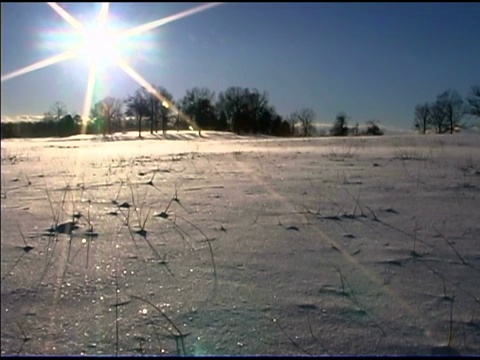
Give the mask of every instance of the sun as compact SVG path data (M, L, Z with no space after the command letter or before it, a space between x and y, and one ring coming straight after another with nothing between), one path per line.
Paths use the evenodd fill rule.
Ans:
M94 63L101 67L113 65L118 65L123 53L122 42L117 33L104 27L97 26L90 28L86 28L81 35L80 40L80 49L79 56L85 58L89 64Z
M78 50L78 56L86 59L89 65L99 66L103 67L109 65L117 65L120 59L123 54L122 50L125 50L125 41L121 41L121 37L118 31L112 30L109 26L109 3L102 3L98 16L94 19L93 23L80 25L72 24L75 28L79 36L77 41L74 45Z

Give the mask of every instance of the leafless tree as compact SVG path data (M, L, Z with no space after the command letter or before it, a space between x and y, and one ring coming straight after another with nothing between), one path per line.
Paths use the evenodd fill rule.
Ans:
M148 116L149 113L148 102L142 89L140 89L135 92L135 94L128 97L125 101L127 107L126 116L134 116L138 124L139 137L141 138L141 131L142 129L141 122L144 117Z
M314 121L316 115L314 111L312 109L307 108L300 110L293 113L290 116L291 121L295 123L300 125L303 136L310 136L313 132L313 119Z
M90 115L99 126L101 126L103 137L107 134L112 134L112 123L117 122L121 115L123 103L122 100L112 97L107 97L102 100L94 104L91 110Z
M196 87L187 90L185 95L179 102L179 106L182 111L189 119L195 123L199 131L200 136L202 127L209 127L214 126L214 124L210 124L214 110L213 106L215 99L215 93L207 88L201 88Z
M103 107L103 115L106 121L108 134L112 135L112 122L115 122L121 116L123 104L121 100L113 97L107 97L102 101Z
M225 114L227 118L227 122L231 127L234 132L238 133L242 130L241 121L242 116L244 111L244 106L245 104L244 97L247 89L240 87L230 87L224 92L220 92L218 98L217 104L217 108Z
M431 108L429 103L423 103L425 104L420 104L415 107L414 116L414 128L424 134L426 133L426 131L430 125L431 117Z
M269 109L268 102L269 100L268 93L265 92L261 93L255 88L251 90L246 89L244 96L244 109L243 109L246 120L247 118L246 128L245 130L249 131L258 132L259 128L259 121L262 117Z
M433 129L437 134L441 134L447 132L447 112L445 108L445 103L437 100L432 104L430 104L430 122Z
M464 105L463 100L461 96L457 91L453 90L448 90L441 94L437 98L437 102L443 103L443 108L445 112L445 115L447 123L447 127L446 131L448 131L452 134L456 128L462 125L461 122L462 118L465 113Z
M171 106L173 103L173 95L168 92L164 87L160 86L152 86L153 91L149 92L146 88L142 88L144 95L145 100L146 98L148 109L148 115L150 119L150 123L151 125L150 130L153 135L154 128L156 133L158 131L158 124L161 120L162 128L162 132L166 134L168 119L169 121L171 110L172 112Z
M65 104L59 101L57 101L51 106L50 110L47 114L51 116L54 120L58 121L64 116L68 113L67 112Z
M148 110L148 115L150 122L150 133L153 134L155 129L158 133L158 123L161 117L161 111L162 101L155 95L157 94L149 93L146 89L142 89L143 94L145 99Z

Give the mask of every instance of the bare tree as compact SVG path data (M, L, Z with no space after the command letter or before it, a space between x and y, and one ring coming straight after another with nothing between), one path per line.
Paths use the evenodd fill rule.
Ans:
M158 93L159 93L162 100L162 102L160 108L160 118L162 121L162 132L165 134L167 131L167 127L168 119L170 118L170 114L172 110L170 105L173 104L173 95L169 93L166 89L160 86L156 88Z
M155 129L158 133L158 123L161 116L161 111L162 101L153 93L148 92L145 88L142 88L141 91L144 98L146 102L146 105L148 109L148 115L150 123L150 133L153 134ZM153 84L151 87L158 91Z
M316 115L314 111L312 109L306 108L295 112L290 115L290 118L293 123L298 124L300 125L303 136L310 136L313 132L313 119L314 121Z
M457 127L461 126L461 120L465 112L463 104L463 100L461 96L457 91L453 90L448 90L441 94L437 98L437 102L443 103L443 106L448 127L447 130L452 134Z
M435 133L440 134L447 132L447 113L445 107L445 103L437 100L432 104L430 104L430 123Z
M257 133L259 129L259 121L269 110L268 101L269 101L267 92L260 93L257 89L251 89L253 90L246 89L244 96L244 109L243 107L244 116L246 119L245 130L249 132Z
M108 134L112 135L112 122L115 122L120 117L122 110L123 105L121 100L113 97L108 97L102 100L103 108L103 114L107 124Z
M138 124L139 137L141 138L141 132L142 128L141 126L141 122L144 117L148 116L149 112L147 99L145 98L143 89L138 89L133 96L129 96L125 101L127 108L127 113L126 111L127 116L134 116Z
M426 133L426 131L430 125L431 117L431 108L429 103L423 103L425 104L420 104L415 107L414 116L414 128L424 134Z
M227 122L231 127L234 132L238 133L242 130L242 126L241 126L245 103L244 98L247 89L239 87L230 87L224 92L220 92L218 97L217 108L221 111L223 111L227 118Z
M153 124L155 128L155 132L158 132L158 124L161 120L162 128L162 132L166 134L167 128L167 124L170 117L171 110L171 104L173 104L173 95L167 91L164 87L160 86L153 86L153 89L155 89L155 93L150 93L145 89L145 97L147 101L149 109L148 114L150 116L151 126L151 133L153 133Z
M68 113L67 112L65 104L59 101L57 101L51 106L50 111L46 114L49 114L54 120L58 121L64 116Z
M215 93L207 88L201 88L196 87L187 90L185 95L179 102L179 106L184 114L188 116L196 125L199 131L199 135L201 135L201 128L211 128L215 126L214 121L215 116L214 113L214 108L213 104L215 100Z
M102 100L94 104L91 110L90 115L94 120L94 122L97 126L101 126L103 137L107 134L112 134L112 123L117 122L121 115L123 103L122 100L112 97L107 97Z

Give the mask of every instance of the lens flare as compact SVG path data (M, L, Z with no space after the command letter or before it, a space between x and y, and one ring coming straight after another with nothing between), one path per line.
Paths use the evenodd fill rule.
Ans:
M52 2L48 2L47 4L56 12L66 21L74 28L78 31L82 31L84 30L84 26L70 14L56 3Z
M64 61L77 56L79 52L78 48L73 50L67 51L62 53L40 61L10 73L1 77L1 82L7 81L16 77L54 64L60 62Z
M223 4L225 3L208 3L179 13L165 18L150 22L128 30L124 31L120 36L128 36L137 35L142 33L156 28L169 23L203 11Z

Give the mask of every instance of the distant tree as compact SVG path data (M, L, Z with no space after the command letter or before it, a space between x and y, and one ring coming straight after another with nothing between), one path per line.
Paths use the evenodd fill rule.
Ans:
M90 116L93 120L96 131L100 130L105 137L107 133L111 135L112 133L112 123L118 123L122 113L123 102L119 99L112 97L107 97L94 104L90 112Z
M441 94L437 98L437 102L442 103L445 114L447 125L447 130L452 134L456 128L462 126L461 121L465 111L463 100L461 96L457 91L453 90L448 90Z
M227 131L228 129L228 122L227 117L224 111L220 111L220 114L218 118L218 125L217 130L222 131Z
M277 115L279 114L275 115L272 122L271 131L271 135L276 136L283 137L287 137L292 135L290 123L279 115Z
M74 118L69 114L67 114L61 118L56 124L57 129L57 134L60 136L70 136L75 134L76 132L76 128Z
M262 119L264 123L263 125L268 129L270 125L269 122L270 121L268 112L273 109L271 109L268 104L269 100L268 93L264 92L260 92L256 88L252 89L245 89L244 92L243 101L244 103L242 111L244 121L242 130L248 132L256 133L260 131L260 122Z
M467 98L468 107L467 109L467 113L480 119L480 86L478 85L473 85L471 89L469 94Z
M123 104L121 100L113 97L107 97L102 100L102 105L103 117L106 122L107 130L108 134L112 135L112 122L117 122L121 115L122 111Z
M298 133L297 128L298 120L295 116L291 116L293 115L293 113L288 116L287 120L286 120L289 126L289 131L292 136L296 136Z
M138 89L134 94L129 96L125 101L127 107L126 114L128 116L134 116L136 121L138 125L139 136L141 139L141 131L142 129L141 122L143 118L149 115L149 111L148 102L145 97L145 93L143 89Z
M277 116L276 112L273 106L268 106L263 112L258 120L258 129L260 133L265 134L272 134L273 130L273 123Z
M431 119L431 107L429 103L423 103L425 104L420 104L415 107L414 116L414 124L413 124L415 129L424 134L425 134L430 125Z
M290 136L294 135L294 134L290 125L287 120L282 120L280 126L280 136Z
M195 116L198 127L199 134L201 137L201 130L206 129L213 130L216 126L217 120L215 112L215 107L209 99L203 99L200 103Z
M74 120L75 126L77 130L77 133L80 133L82 129L83 122L82 118L79 114L75 114L73 118Z
M277 115L273 120L272 122L271 133L274 136L281 136L281 132L282 120L281 116Z
M159 86L154 86L156 93L147 93L146 98L150 105L150 109L148 113L150 119L155 125L155 131L158 132L158 122L161 121L162 127L162 132L165 134L167 130L167 125L171 115L173 102L173 95L169 92L163 87Z
M162 99L157 95L161 92L162 88L151 85L151 91L149 91L143 87L139 90L141 93L145 101L147 110L147 114L144 116L148 117L150 125L150 133L153 134L154 130L158 133L158 122L160 121L161 115Z
M368 135L373 135L375 136L382 135L385 133L380 128L378 125L378 121L376 120L370 120L366 122L367 128L365 131L365 134Z
M245 104L245 99L246 89L239 87L230 87L225 91L219 93L217 104L217 109L225 114L227 119L227 122L231 128L232 131L239 133L242 131L242 120L244 116Z
M92 107L90 111L90 117L92 121L90 125L91 130L93 133L97 133L101 132L105 137L106 133L106 120L104 116L104 105L102 101L97 101Z
M302 135L306 137L312 135L313 131L313 121L315 118L315 113L312 109L306 108L295 112L290 115L291 122L300 125Z
M447 112L445 108L445 103L437 100L433 103L429 105L430 109L430 123L435 133L440 134L447 132Z
M179 102L179 106L183 113L195 123L199 130L199 134L201 134L201 129L211 129L216 128L216 119L214 103L215 99L215 93L207 88L201 88L196 87L187 90L185 95Z
M65 104L63 102L57 101L52 105L50 109L50 113L53 118L55 121L59 121L61 118L67 114L67 112Z
M45 123L53 122L55 121L55 117L52 113L51 111L46 111L48 112L44 112L43 117L41 121Z
M359 124L360 123L356 122L355 126L352 127L351 130L352 135L357 136L355 135L359 135Z
M168 101L163 101L161 105L162 105L160 109L160 118L162 126L162 133L166 134L168 126L169 121L174 117L172 113L172 105L174 105L173 99L173 95L172 98L167 102Z
M347 120L348 116L343 112L341 112L337 114L335 121L331 129L330 130L330 134L333 136L344 136L348 135L349 129L347 125Z

